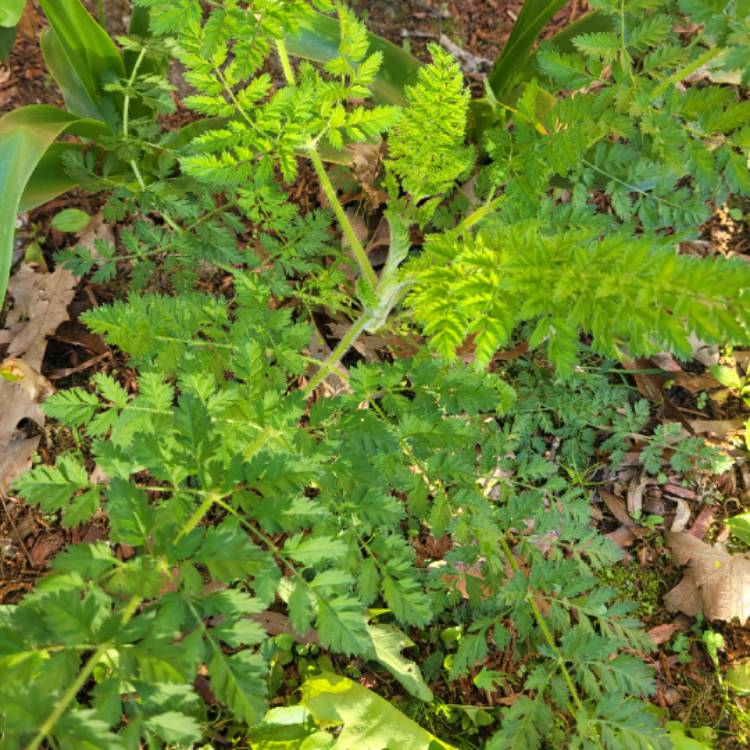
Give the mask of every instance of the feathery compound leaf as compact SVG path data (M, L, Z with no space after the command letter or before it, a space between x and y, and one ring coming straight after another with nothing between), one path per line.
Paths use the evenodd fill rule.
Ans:
M337 561L347 554L348 548L344 541L325 536L317 536L304 538L302 534L298 534L287 540L283 548L285 553L298 562L306 566L314 567L326 561Z
M418 82L406 90L409 104L390 133L388 167L398 176L405 190L417 200L427 196L443 194L452 188L458 178L468 173L474 161L474 150L465 141L469 100L469 93L465 87L460 67L447 52L437 45L431 45L432 63L420 70Z
M64 143L66 170L91 190L113 190L103 214L118 225L117 241L63 252L59 260L96 281L132 280L127 297L85 312L82 319L128 362L47 400L46 413L71 428L77 449L23 475L16 485L29 501L74 527L97 513L108 525L107 540L65 548L31 594L0 612L0 746L100 750L203 745L212 738L200 692L204 672L229 724L251 743L370 749L447 747L383 699L352 681L325 673L304 682L301 705L266 713L266 692L279 686L293 641L324 649L324 657L356 656L361 669L384 667L416 698L433 700L426 678L471 679L480 690L514 692L512 706L491 711L464 706L477 727L496 720L473 739L493 750L559 747L660 750L671 745L642 700L655 691L654 673L639 656L649 645L631 606L602 585L598 573L619 555L592 525L586 476L606 456L617 466L638 433L646 473L719 471L727 459L695 437L677 443L668 424L647 435L651 409L597 365L596 352L612 359L664 351L692 357L694 340L723 345L748 342L750 267L735 258L698 259L681 251L718 206L750 193L746 0L589 0L594 12L559 34L535 56L544 84L527 64L536 37L563 0L527 0L472 123L485 139L466 145L470 95L457 62L435 45L432 64L421 67L402 50L369 34L348 7L325 0L135 0L133 35L122 40L127 80L91 81L119 135L94 150ZM353 170L372 204L390 198L383 224L358 240L335 190L354 196L346 176L334 188L314 164L333 210L309 210L292 183L316 149ZM185 103L209 117L169 134L152 115L173 109L171 84L156 75L174 57L192 91ZM354 348L345 358L346 387L336 396L309 393ZM352 280L334 219L341 224L371 285ZM52 148L30 180L32 194L59 168L61 151ZM29 331L19 290L10 330ZM335 350L318 371L319 332ZM422 629L437 620L450 655ZM392 625L370 623L381 615L412 629L416 644ZM387 243L389 256L377 274L367 266ZM285 80L267 74L270 55L278 56ZM488 668L491 655L502 652L508 674ZM352 154L330 153L352 141L368 142ZM522 356L527 348L545 347L546 358ZM423 351L422 333L445 358ZM418 647L425 678L407 649ZM84 43L68 30L66 46ZM128 117L116 107L128 95Z
M317 628L321 642L326 647L334 651L348 655L359 655L365 653L371 648L371 644L363 613L363 608L359 601L349 596L339 596L332 599L328 599L318 596L317 601L318 616L317 621Z
M593 33L583 34L574 38L573 43L577 49L587 56L603 60L608 62L614 60L620 48L620 43L618 38L613 33L603 32L591 32Z
M599 241L580 235L543 234L532 225L519 225L480 237L465 244L437 245L412 266L417 283L411 297L416 314L441 351L451 355L456 343L473 334L477 342L477 360L484 364L507 342L513 330L522 320L539 319L532 345L549 338L550 356L562 369L569 369L575 361L579 330L593 334L595 349L615 357L624 343L632 354L651 354L667 348L687 357L693 352L687 335L692 330L713 341L746 340L749 321L743 300L750 291L750 270L746 264L720 258L705 262L678 254L668 247L655 247L651 241L613 237Z
M80 427L90 422L101 406L99 398L94 394L79 388L73 388L55 393L45 401L44 410L47 416L60 421L68 427Z
M52 513L72 507L72 500L76 493L90 486L88 475L84 467L75 459L68 455L62 455L56 462L55 466L40 466L20 476L16 483L16 487L20 494L30 502L38 506L46 513Z
M405 624L419 627L425 625L431 621L433 617L432 607L429 599L412 577L397 577L384 573L382 583L383 595L386 602L400 622Z
M252 726L259 721L265 711L266 679L267 666L261 656L248 650L242 651L232 656L227 656L216 647L209 665L211 688L217 698L227 705L238 719Z

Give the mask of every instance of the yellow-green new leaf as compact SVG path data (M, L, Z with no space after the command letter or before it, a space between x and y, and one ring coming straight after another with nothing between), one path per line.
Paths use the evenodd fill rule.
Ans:
M0 27L11 28L17 25L23 13L25 6L25 0L3 0L0 4Z
M411 720L382 697L353 681L330 673L324 673L306 681L302 687L302 703L318 723L329 725L339 724L343 725L333 750L382 750L386 748L398 748L402 750L429 750L437 748L452 750L452 746L446 744Z

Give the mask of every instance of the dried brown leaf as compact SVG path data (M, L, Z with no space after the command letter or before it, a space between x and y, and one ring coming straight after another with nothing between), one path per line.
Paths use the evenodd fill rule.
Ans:
M616 495L605 490L599 490L599 496L613 515L624 527L632 527L636 524L629 515L626 508L625 501Z
M631 371L633 379L640 394L650 401L659 402L663 401L663 390L667 380L667 376L644 371L657 369L655 363L650 359L642 359L631 360L626 360L622 363L624 368Z
M37 273L30 265L23 265L11 278L9 284L9 295L13 298L14 304L7 318L3 339L9 343L7 356L15 358L23 358L30 367L40 371L47 344L46 340L68 316L67 308L73 298L77 282L74 276L63 268L59 268L52 274Z
M721 387L721 383L708 373L700 374L694 374L686 372L682 372L677 374L674 379L676 385L692 393L697 393L704 390L712 389Z
M630 482L627 493L627 511L630 517L640 517L643 507L643 498L644 492L650 481L648 476L644 472L638 477L634 477Z
M65 541L64 537L62 533L52 533L37 540L31 551L31 561L34 566L39 567L47 564L64 545Z
M608 539L620 548L624 549L635 543L639 537L635 534L633 528L622 525L616 529L616 530L605 535Z
M688 566L684 579L663 598L668 611L681 611L690 616L702 612L708 619L730 621L737 617L743 625L750 616L750 557L738 554L731 554L719 547L710 546L691 534L669 532L666 538L678 564Z
M673 373L682 373L683 371L682 367L675 359L671 353L665 352L661 352L651 356L652 360L658 367L666 372Z
M18 437L5 445L0 445L0 493L8 491L13 480L31 467L33 457L39 445L40 436L29 438Z
M38 444L38 438L29 438L17 429L22 420L31 420L40 426L44 426L44 416L38 404L19 382L13 382L0 378L0 404L3 408L0 412L0 454L3 458L0 462L0 488L5 490L19 473L26 468Z
M673 499L677 506L675 517L672 523L670 531L675 532L680 532L684 531L691 518L691 512L690 507L684 499L677 497Z
M113 230L111 225L105 222L101 212L94 217L80 234L77 241L78 246L87 249L96 261L102 258L96 246L97 241L113 244L115 240Z
M648 636L655 645L661 645L669 641L678 629L678 625L674 623L665 623L654 627L647 631Z
M690 424L695 434L701 435L704 434L712 434L718 437L722 438L744 427L747 417L738 417L733 419L719 420L691 420Z
M13 305L7 317L7 328L0 331L2 343L8 343L8 358L0 364L0 491L6 491L17 476L28 468L39 443L39 437L30 437L18 428L27 419L43 428L45 421L39 403L54 390L48 380L39 372L46 348L48 335L54 332L60 323L68 317L67 306L72 300L76 283L75 278L67 271L60 269L51 274L36 273L30 265L24 265L14 274L9 283L9 294L13 300Z
M39 402L54 392L54 388L48 380L23 360L14 358L9 358L0 363L0 378L15 383L25 391L34 402Z
M682 498L687 500L696 501L698 500L698 495L693 491L689 489L673 483L666 483L663 488L664 492L669 495Z

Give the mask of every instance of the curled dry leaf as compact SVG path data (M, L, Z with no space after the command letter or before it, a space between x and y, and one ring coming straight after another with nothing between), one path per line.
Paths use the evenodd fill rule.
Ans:
M365 143L352 144L347 147L353 157L349 165L356 179L362 188L368 204L373 209L388 201L388 194L376 188L376 182L381 170L382 160L384 152L384 141L377 144Z
M671 483L664 484L663 490L666 494L688 500L694 501L698 500L698 495L690 489Z
M670 532L666 536L668 544L672 551L678 564L688 566L682 581L664 596L664 603L669 611L680 611L691 616L702 613L709 619L729 622L737 617L742 625L750 616L750 559L747 555L731 554L722 548L709 545L691 534Z
M648 533L648 529L643 529L633 526L629 526L621 525L620 527L605 535L609 540L622 549L631 546L646 533Z
M644 471L640 476L633 478L630 483L627 494L627 511L630 517L640 517L643 509L643 495L646 488L651 481Z
M636 525L628 513L626 508L625 501L621 498L614 494L605 490L599 490L599 496L616 519L621 524L626 527L632 527Z
M716 509L711 506L705 505L697 516L689 530L690 534L700 539L703 539L714 520L716 515Z
M669 641L678 629L678 625L675 623L665 623L654 627L647 631L647 634L654 645L659 646Z
M691 512L690 507L684 499L675 496L674 501L677 506L675 517L670 530L673 532L680 532L684 531L691 518Z

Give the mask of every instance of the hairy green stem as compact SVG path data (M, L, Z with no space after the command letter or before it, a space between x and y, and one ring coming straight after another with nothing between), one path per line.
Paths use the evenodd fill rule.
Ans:
M49 716L43 723L32 741L27 745L26 750L38 750L43 742L49 735L68 707L74 700L79 691L83 688L96 666L113 644L113 639L99 645L99 646L86 663L81 671L62 696ZM123 612L121 620L121 627L125 626L132 617L142 601L142 597L136 596L129 601Z
M122 132L124 139L128 137L129 124L130 104L131 100L130 91L135 82L137 75L146 53L146 48L142 47L132 69L131 75L127 83L126 91L124 95ZM131 159L129 163L142 190L145 190L146 186L138 166L135 160Z
M479 207L468 216L456 227L455 232L460 233L469 230L493 212L502 202L505 196L501 195L489 200Z
M724 51L719 47L715 47L707 50L690 63L666 79L654 89L651 95L651 100L656 99L663 95L671 85L678 83L720 55Z
M209 493L192 515L179 531L174 540L176 542L193 530L220 497L217 493Z
M277 556L294 578L308 586L308 583L304 577L296 568L289 558L277 544L267 535L246 519L234 508L222 499L220 499L217 504L237 519L241 525L261 542L267 546L273 554Z
M234 92L222 72L218 68L214 68L214 72L222 85L226 93L233 105L248 125L250 127L262 136L264 135L242 106Z
M279 39L276 42L276 47L285 79L288 85L295 86L296 82L294 71L292 67L286 46L283 40Z
M304 396L308 398L319 384L331 373L361 334L364 330L370 319L370 313L365 313L356 321L355 321L349 330L326 360L322 364L304 390Z
M315 147L311 146L306 152L314 168L324 192L329 201L344 234L348 241L363 276L373 289L377 287L378 278L370 263L364 248L352 226L346 213L338 198L335 188L331 182L319 153Z
M572 677L567 667L564 657L558 647L554 636L532 593L530 591L525 598L531 609L538 626L549 647L554 654L561 674L576 707L579 711L584 712L584 705L579 695ZM512 569L519 575L524 575L505 537L500 536L500 545ZM602 748L601 742L598 737L591 737L597 748Z

